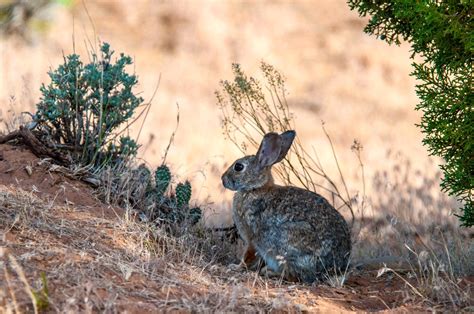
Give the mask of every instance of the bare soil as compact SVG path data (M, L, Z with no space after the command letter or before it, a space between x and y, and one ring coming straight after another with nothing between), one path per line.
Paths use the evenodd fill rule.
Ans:
M115 208L116 212L112 211L109 207L103 205L94 195L93 188L83 182L69 178L67 172L61 172L62 168L52 164L48 159L38 159L27 147L6 145L0 145L0 184L7 186L12 186L20 188L26 191L31 191L33 195L48 203L61 206L73 206L76 208L85 208L96 213L100 213L103 218L112 218L118 215L123 215L123 210L119 208Z
M71 179L44 160L40 160L26 148L0 144L0 269L0 313L15 310L30 312L34 310L31 291L42 291L41 273L47 278L48 306L39 307L39 311L97 312L101 311L141 313L159 310L208 311L343 312L362 311L419 312L450 309L448 304L434 304L415 297L407 285L418 285L408 271L400 270L398 276L389 272L377 277L378 268L352 269L343 287L313 286L281 282L275 279L265 278L252 271L234 272L228 266L207 261L187 246L158 229L150 229L128 217L123 209L103 204L94 195L94 190L85 183ZM459 283L469 292L472 288L474 278L465 278Z

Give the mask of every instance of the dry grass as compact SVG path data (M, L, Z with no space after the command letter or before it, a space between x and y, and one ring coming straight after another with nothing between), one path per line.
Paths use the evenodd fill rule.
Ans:
M18 105L14 97L11 97L8 105L3 106L0 110L0 134L7 134L14 131L18 130L19 126L24 125L31 121L30 112L19 112L17 109Z
M239 311L275 311L295 312L319 310L343 311L345 307L335 303L338 294L347 293L335 280L335 288L321 286L315 290L312 286L283 283L275 279L268 279L252 271L237 272L226 267L229 263L237 261L237 246L199 226L191 230L181 230L180 236L172 236L163 229L137 222L127 212L123 217L118 208L116 217L98 217L90 209L79 206L59 206L39 200L32 192L0 187L0 227L2 234L1 278L2 278L0 305L7 311L33 311L36 305L39 310L60 311L133 311L179 310L204 312ZM47 284L46 302L40 306L36 297Z
M225 242L208 238L209 234L202 229L173 238L162 230L152 226L136 222L129 216L113 219L98 218L87 211L56 206L42 202L32 194L24 191L0 188L0 227L2 231L2 282L0 304L8 311L33 309L36 305L33 294L42 289L41 274L46 271L48 289L49 310L58 311L118 311L126 309L133 311L162 309L196 311L261 310L278 309L296 311L303 308L289 299L285 301L275 296L280 290L275 282L260 278L254 273L238 273L231 271L215 261L223 258L223 251L230 254ZM201 234L199 239L189 234Z
M450 210L457 207L456 201L442 193L436 192L440 177L439 171L432 175L415 170L405 156L388 154L387 159L393 162L392 168L376 175L373 179L374 190L378 192L368 199L370 206L364 216L360 215L356 221L355 243L352 255L357 264L376 265L382 270L389 270L399 276L397 271L402 271L404 278L413 278L416 283L416 288L407 282L407 292L411 298L420 299L435 308L448 303L457 309L472 305L472 286L460 284L463 277L471 277L474 273L474 246L472 240L474 235L471 229L459 228L457 219Z

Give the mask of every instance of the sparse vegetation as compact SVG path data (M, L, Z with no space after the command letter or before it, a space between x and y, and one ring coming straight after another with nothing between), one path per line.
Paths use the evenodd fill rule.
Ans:
M450 204L450 198L432 198L430 189L439 179L422 176L423 186L413 188L409 163L398 162L393 169L374 178L374 185L380 189L388 188L384 184L391 181L390 190L379 191L381 199L351 196L340 169L338 180L331 180L316 156L312 159L299 142L295 152L297 163L290 159L278 173L283 181L321 190L332 198L335 203L351 208L353 216L354 251L352 255L352 266L327 279L327 284L315 288L302 285L289 285L281 280L269 278L255 270L237 271L228 268L229 264L238 262L239 243L218 232L214 232L197 223L201 217L201 208L191 206L192 187L188 181L176 183L169 166L163 164L152 171L144 164L137 166L134 158L122 159L98 170L100 193L108 203L121 205L112 216L102 217L94 211L85 211L43 202L33 195L22 190L0 190L0 228L42 241L43 237L59 239L59 247L68 248L65 252L49 246L37 246L28 256L57 256L46 261L30 259L12 247L12 252L0 252L4 261L0 260L11 297L1 300L9 309L24 308L31 304L35 310L68 308L77 311L84 307L99 310L124 308L128 299L140 300L138 307L142 309L217 310L273 310L298 311L310 309L316 294L331 296L334 288L344 290L347 285L356 290L353 277L367 276L367 268L375 265L380 277L373 275L372 284L384 279L397 287L412 304L420 302L434 309L463 309L470 305L472 285L462 277L472 272L473 247L463 240L466 236L445 220L448 213L429 216L433 224L427 225L420 210L430 210ZM234 83L223 82L226 96L218 95L222 110L236 114L227 117L228 131L239 132L246 129L237 127L243 120L258 126L251 132L239 134L252 143L252 135L269 130L286 130L293 124L292 115L284 98L284 79L273 67L263 63L262 69L272 89L273 98L283 100L264 105L265 98L256 79L246 77L237 65L233 67L238 76ZM120 295L112 306L94 293L106 289L107 293ZM75 272L66 267L58 267L54 260L75 259L78 255L81 259L73 265ZM253 105L253 99L238 102L240 93L251 93L260 102L258 107L247 108ZM39 262L55 268L46 274L32 275ZM60 287L68 296L73 295L85 301L66 301L53 292ZM352 148L362 173L361 145L356 140ZM364 216L364 211L375 207L387 216ZM331 140L323 125L323 134L327 139L338 169L339 165ZM243 118L226 107L226 100L246 114ZM78 289L77 283L86 279L90 282L87 289ZM394 257L398 264L394 268L379 261L391 261ZM138 277L143 286L127 286ZM389 306L383 299L383 309L397 306L392 300ZM238 144L236 133L228 132L231 139ZM292 296L289 289L296 286L299 292ZM108 278L108 273L120 274L114 279ZM24 291L15 289L21 283ZM321 179L317 183L311 175ZM84 245L84 239L89 239L88 245ZM396 179L387 178L395 173ZM360 187L365 190L365 180ZM305 299L299 299L303 292Z
M413 62L414 70L412 74L419 81L416 90L421 102L415 108L424 112L420 125L425 136L423 143L428 147L431 154L442 157L445 163L441 167L444 175L441 185L443 189L463 203L459 217L462 224L468 227L474 225L474 132L474 113L473 109L474 97L473 81L474 73L473 67L474 53L474 1L424 1L400 0L394 1L348 0L351 10L357 10L361 16L369 15L371 18L364 31L369 34L375 35L390 44L400 44L403 39L411 44L413 53L412 58L419 55L420 59Z
M265 80L263 86L255 77L249 77L244 73L239 64L233 64L234 81L221 81L222 90L216 92L217 102L223 113L222 122L224 133L243 153L247 152L247 143L251 144L251 149L256 151L262 136L267 133L273 131L282 133L287 130L295 129L294 120L286 99L285 81L283 75L271 65L262 62L260 68ZM354 224L355 212L363 212L365 204L365 189L362 188L362 196L351 195L339 165L337 156L330 137L322 122L322 130L328 141L328 149L332 150L334 159L334 165L339 171L339 178L331 178L319 159L317 152L309 153L297 136L290 151L290 155L296 155L296 160L286 158L274 167L276 173L283 183L289 185L296 184L312 191L322 193L332 200L336 209L343 207L348 208ZM355 139L352 149L358 158L363 178L363 166L360 156L362 145Z
M100 194L104 200L109 203L115 204L139 213L140 218L144 221L155 223L157 225L163 225L174 230L182 230L186 226L198 223L202 215L202 211L199 206L191 207L190 202L192 194L192 187L188 180L183 183L179 182L173 190L172 184L173 178L170 170L168 166L164 164L158 167L152 177L151 172L145 164L142 164L137 167L133 165L134 160L128 163L123 163L104 169L100 174L102 184L99 188Z

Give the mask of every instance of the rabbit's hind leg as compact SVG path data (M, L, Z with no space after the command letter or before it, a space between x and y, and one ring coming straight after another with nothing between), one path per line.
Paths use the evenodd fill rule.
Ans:
M263 266L264 265L264 261L258 254L255 248L252 244L250 244L246 247L243 258L243 262L247 268L251 270L255 270L259 271Z
M229 265L229 268L233 270L244 270L242 269L251 270L260 270L264 264L263 260L260 256L259 257L255 248L252 244L248 244L245 249L244 252L241 262L238 264L233 264Z

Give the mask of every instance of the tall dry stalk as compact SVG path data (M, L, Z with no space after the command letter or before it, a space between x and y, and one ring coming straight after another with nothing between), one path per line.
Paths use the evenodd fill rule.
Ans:
M285 79L274 67L262 61L260 68L264 78L263 84L253 77L248 77L242 70L239 64L233 64L232 68L234 76L234 81L221 81L222 90L216 92L217 102L223 114L222 124L224 133L242 152L246 154L248 142L253 148L257 148L263 135L270 131L281 132L296 128L293 114L290 110L286 97ZM363 211L365 204L365 189L363 165L360 154L363 146L356 140L351 150L356 154L361 168L362 180L362 203L355 202L357 195L351 195L343 175L332 140L323 123L322 129L332 153L334 164L338 171L338 178L331 177L322 164L315 149L311 153L306 150L298 135L293 143L291 154L296 158L287 157L279 164L274 167L275 173L284 184L291 185L298 185L315 192L322 190L331 196L335 207L339 209L345 207L349 210L354 224L355 214L356 209Z

